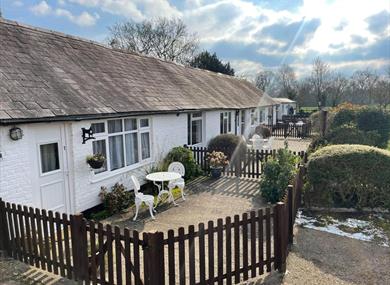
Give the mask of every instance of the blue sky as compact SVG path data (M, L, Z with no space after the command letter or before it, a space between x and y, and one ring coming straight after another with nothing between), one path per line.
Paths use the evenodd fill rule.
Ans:
M127 20L138 21L164 16L182 18L191 30L199 35L201 48L216 52L223 59L229 61L239 74L250 77L261 69L276 69L283 63L287 63L294 67L299 75L307 74L314 58L319 56L335 69L350 74L353 70L368 68L382 70L390 63L390 0L355 1L351 0L254 1L244 0L89 0L0 0L4 18L31 25L51 29L101 42L106 41L109 25Z

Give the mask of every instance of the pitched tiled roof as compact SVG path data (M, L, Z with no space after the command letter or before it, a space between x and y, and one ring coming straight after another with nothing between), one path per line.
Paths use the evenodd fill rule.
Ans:
M0 19L0 122L45 120L54 119L61 120L79 118L122 115L134 113L151 112L184 111L194 109L223 109L248 108L257 106L263 94L249 82L232 77L163 61L155 58L115 50L93 42L51 31L39 29Z

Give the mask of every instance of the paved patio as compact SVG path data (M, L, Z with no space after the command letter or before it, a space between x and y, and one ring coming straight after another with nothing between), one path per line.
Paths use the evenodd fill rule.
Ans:
M210 220L215 220L242 213L265 206L259 194L259 180L246 178L222 177L216 180L208 177L199 177L188 184L186 188L186 200L184 201L180 198L175 201L180 205L174 207L170 202L157 207L156 219L152 220L149 215L149 212L145 209L136 222L132 221L134 210L130 209L127 213L116 215L102 222L123 227L127 227L132 230L137 230L141 232L150 232L159 231L166 232L170 229L176 229L180 227L186 227L190 225L196 225L201 222L207 223Z
M307 151L311 141L311 139L287 138L288 146L288 147L290 150L298 152L299 151ZM273 143L273 148L276 149L284 148L284 138L275 138L274 142Z

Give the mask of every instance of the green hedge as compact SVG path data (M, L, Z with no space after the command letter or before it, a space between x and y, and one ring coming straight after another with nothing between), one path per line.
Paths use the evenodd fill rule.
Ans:
M331 120L329 130L326 135L326 140L331 144L354 144L356 143L370 145L383 148L386 148L390 135L390 114L382 109L370 107L362 107L358 108L340 108L336 110L333 120Z
M197 164L195 160L192 151L189 149L181 146L179 147L175 147L169 152L164 160L162 168L167 169L170 163L175 162L180 162L184 165L185 169L185 179L190 179L198 176L202 174L202 172L200 168Z
M390 152L385 150L373 147L360 145L334 145L321 148L309 157L307 177L308 177L309 187L305 193L305 198L308 203L314 206L327 207L349 207L356 208L369 207L373 208L378 207L390 209Z
M238 150L239 151L245 153L246 149L246 144L242 138L243 137L232 134L221 134L211 139L208 144L208 150L209 152L216 151L222 151L228 158L230 160L234 152Z

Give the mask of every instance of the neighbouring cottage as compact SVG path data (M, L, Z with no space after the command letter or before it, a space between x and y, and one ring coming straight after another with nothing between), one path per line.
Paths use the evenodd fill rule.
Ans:
M56 32L35 28L0 18L0 197L7 201L63 212L72 213L83 211L100 203L98 196L101 186L110 186L123 179L125 174L134 174L142 179L149 166L163 158L168 151L176 146L184 145L205 146L211 138L221 133L233 133L247 136L259 123L276 124L276 104L273 98L263 94L251 84L245 80L179 65L154 58L115 50L94 42ZM86 161L86 155L103 152L107 159L106 165L100 170L91 170ZM94 139L83 141L83 130L90 129Z

